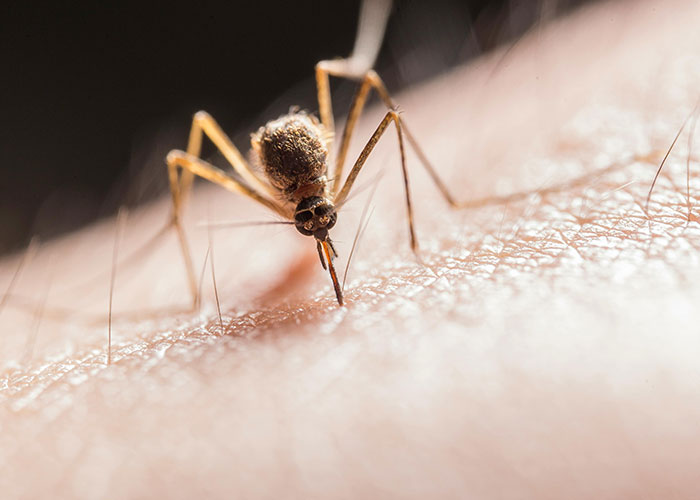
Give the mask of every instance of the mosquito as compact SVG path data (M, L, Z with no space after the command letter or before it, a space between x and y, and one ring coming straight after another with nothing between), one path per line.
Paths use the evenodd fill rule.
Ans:
M321 61L314 66L320 120L310 113L296 110L268 122L251 136L252 149L262 169L260 173L256 172L213 118L205 110L194 114L186 150L171 150L166 159L173 205L172 223L177 233L185 263L188 282L194 302L198 303L198 292L193 264L181 219L181 211L195 176L203 178L230 191L250 198L282 217L281 224L294 225L298 232L314 239L322 267L329 272L338 304L343 306L343 292L334 265L337 253L329 233L337 223L338 211L347 200L359 174L379 140L393 123L397 135L405 194L411 249L417 254L418 249L405 155L404 138L408 140L422 163L450 205L458 206L407 129L383 81L372 67L380 46L390 8L390 1L363 2L355 45L350 58ZM373 89L388 110L342 182L349 145L357 122ZM329 81L331 76L360 82L351 103L330 176L333 153L334 122ZM207 136L232 167L236 175L229 174L201 158L202 139Z

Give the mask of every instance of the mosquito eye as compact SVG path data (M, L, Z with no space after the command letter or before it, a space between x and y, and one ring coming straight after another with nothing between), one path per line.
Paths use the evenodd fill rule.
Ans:
M314 209L314 214L317 216L321 216L325 215L330 211L330 207L327 205L320 205Z
M307 210L302 211L298 212L295 215L295 221L302 223L305 222L309 221L313 216L311 212Z
M333 228L337 220L337 215L334 213L332 213L332 214L328 216L329 221L328 222L326 225L326 228L329 229Z

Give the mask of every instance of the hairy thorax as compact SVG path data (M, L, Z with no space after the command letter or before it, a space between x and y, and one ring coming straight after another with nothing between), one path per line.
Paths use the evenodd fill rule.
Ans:
M253 148L270 183L282 192L287 200L295 203L306 197L322 195L325 189L328 154L328 134L316 118L303 112L292 112L268 123L259 129L251 138Z

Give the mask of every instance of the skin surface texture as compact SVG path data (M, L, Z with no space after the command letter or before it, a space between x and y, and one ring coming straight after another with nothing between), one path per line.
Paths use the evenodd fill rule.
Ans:
M199 183L183 215L198 270L204 269L202 309L192 312L176 236L170 233L129 261L168 218L168 198L127 216L114 292L112 365L107 366L107 309L115 224L112 219L44 246L24 269L1 315L0 389L0 488L3 498L506 498L699 498L697 472L700 467L700 224L700 144L690 154L690 208L686 198L687 135L681 136L658 181L646 215L643 204L658 163L700 95L700 4L690 1L600 3L533 31L517 44L396 96L404 119L457 199L474 201L468 210L451 211L407 147L421 262L410 251L396 134L383 137L359 178L357 194L339 212L333 234L342 271L375 177L382 174L371 203L372 215L349 270L344 307L339 307L312 240L286 225L212 230L212 248L223 318L217 316L210 269L202 266L209 243L206 221L276 220L267 210L219 188ZM378 104L362 117L348 158L355 158L386 111ZM0 262L0 284L9 283L21 256Z

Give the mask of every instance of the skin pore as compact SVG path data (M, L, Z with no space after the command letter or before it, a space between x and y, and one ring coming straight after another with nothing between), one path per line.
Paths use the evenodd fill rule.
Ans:
M358 183L384 172L372 202L375 210L350 269L344 308L338 307L311 240L282 225L212 231L223 330L217 316L209 271L204 272L202 309L192 313L176 237L170 233L135 261L116 268L112 364L106 367L107 309L115 224L112 220L43 246L24 269L2 314L0 394L0 489L7 498L63 497L274 498L544 498L697 497L700 432L698 307L700 295L697 157L691 157L691 221L685 196L687 138L682 136L657 182L646 217L644 202L655 168L700 94L699 7L695 2L605 2L531 33L508 53L499 52L395 97L408 124L458 200L476 200L472 209L451 212L410 150L408 160L422 264L410 253L395 135L383 138ZM208 247L207 220L273 220L267 211L213 186L200 185L184 213L199 270ZM166 199L129 216L119 251L125 259L162 226L170 208ZM370 187L340 211L333 235L344 266ZM386 111L377 105L362 118L349 157L354 157ZM21 256L1 262L0 283L9 283Z

